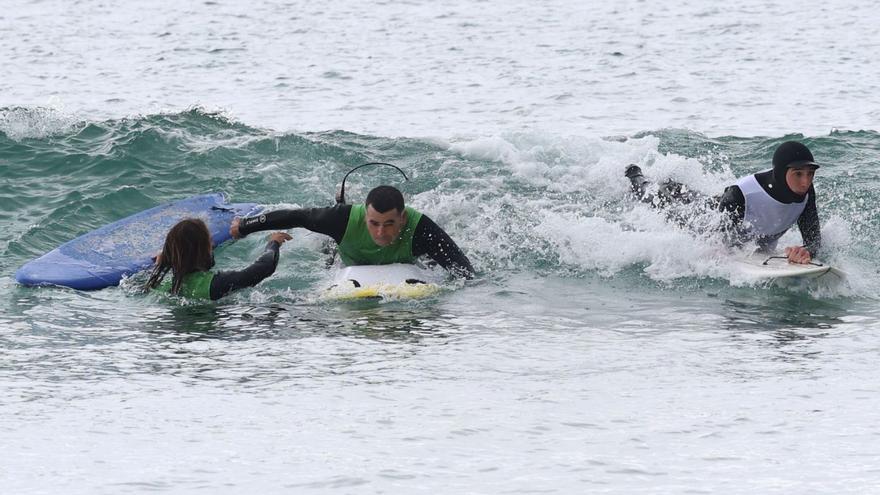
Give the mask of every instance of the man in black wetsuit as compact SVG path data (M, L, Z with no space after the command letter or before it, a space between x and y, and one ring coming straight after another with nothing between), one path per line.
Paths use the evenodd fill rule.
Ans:
M472 278L474 271L472 265L448 234L427 216L410 207L406 207L401 192L392 186L380 186L370 191L363 205L350 205L338 204L332 207L301 209L278 210L254 217L235 219L229 231L234 238L241 238L255 231L286 229L301 227L311 231L324 234L336 241L341 259L347 265L377 265L395 263L413 263L419 256L426 255L454 275Z
M731 222L724 232L729 244L739 244L754 239L763 251L773 252L779 239L792 225L797 224L804 242L804 246L789 246L783 250L791 263L809 263L821 247L821 236L813 183L815 171L819 167L809 149L801 143L789 140L778 147L773 156L773 169L740 178L734 185L728 186L720 197L709 198L693 191L679 183L668 181L658 187L656 198L647 189L648 181L643 177L640 168L635 165L628 166L624 174L631 180L633 192L643 201L661 208L674 204L686 204L702 202L706 206L727 213Z

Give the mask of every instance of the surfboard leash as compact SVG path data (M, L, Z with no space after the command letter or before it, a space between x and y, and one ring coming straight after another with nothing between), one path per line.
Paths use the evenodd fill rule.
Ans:
M358 166L352 169L347 173L345 175L342 181L339 193L336 197L336 204L345 204L345 184L348 176L352 173L361 168L369 166L378 166L378 165L391 167L395 169L402 174L405 180L409 180L407 176L404 171L395 165L383 162L370 162Z
M771 260L774 259L788 259L788 257L786 256L770 256L761 264L764 265L768 265ZM820 267L824 266L824 265L820 263L808 262L808 264Z

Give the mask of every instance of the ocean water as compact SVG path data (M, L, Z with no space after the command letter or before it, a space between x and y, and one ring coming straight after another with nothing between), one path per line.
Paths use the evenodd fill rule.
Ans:
M0 200L0 485L3 493L871 493L880 490L880 389L875 373L880 340L878 297L880 169L877 14L867 4L752 1L731 5L684 2L339 2L319 6L302 2L135 3L12 1L0 18ZM448 281L438 295L423 300L332 303L317 297L326 281L320 235L294 229L273 277L212 304L166 300L138 293L138 275L116 287L94 292L17 286L13 277L19 266L78 235L163 202L212 191L275 208L330 205L344 172L368 160L395 163L411 177L406 183L388 169L368 169L349 178L347 196L357 202L377 183L397 183L410 203L444 227L468 255L479 274L472 282ZM765 284L741 276L717 239L685 231L629 197L623 167L636 162L655 180L673 178L711 195L741 176L767 168L775 146L788 139L803 140L822 164L815 184L823 237L822 260L848 272L843 283ZM259 255L264 240L255 235L218 249L218 268L242 267ZM783 243L800 242L794 230Z

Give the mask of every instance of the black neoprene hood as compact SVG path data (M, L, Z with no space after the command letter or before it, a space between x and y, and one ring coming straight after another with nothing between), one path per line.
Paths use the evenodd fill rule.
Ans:
M774 169L798 168L808 166L819 168L819 165L815 162L812 154L808 148L804 144L794 141L789 141L780 145L774 153L772 162Z
M787 141L778 146L774 153L772 161L773 165L772 181L769 192L771 196L779 201L787 203L794 201L801 201L804 196L794 193L788 186L785 178L788 168L794 168L809 167L819 168L819 165L815 162L812 154L805 144L794 141Z

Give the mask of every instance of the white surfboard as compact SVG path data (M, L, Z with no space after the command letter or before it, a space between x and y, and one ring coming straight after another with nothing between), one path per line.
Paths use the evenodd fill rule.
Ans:
M789 263L784 255L778 254L754 253L734 260L734 266L737 271L746 277L757 280L806 279L830 279L843 280L847 276L844 272L832 266L816 260L808 264Z
M414 299L427 297L436 293L441 289L440 284L444 275L419 265L399 264L344 266L339 268L333 279L332 284L323 292L326 299L343 300L372 298L395 299Z

